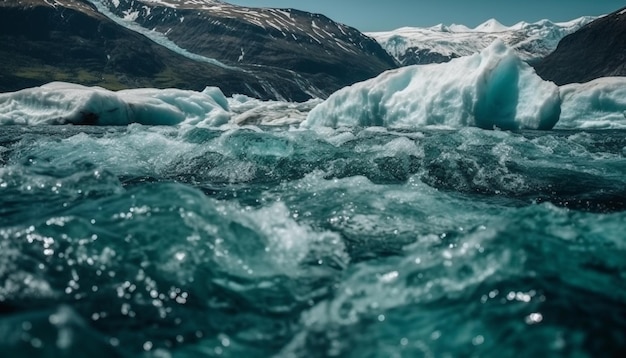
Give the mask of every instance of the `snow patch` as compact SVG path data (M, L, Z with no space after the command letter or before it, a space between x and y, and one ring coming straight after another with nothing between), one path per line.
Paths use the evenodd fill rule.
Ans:
M489 32L491 33L496 32L500 32L509 31L510 29L502 24L498 21L497 20L492 18L481 24L476 27L473 31L478 32Z
M139 11L134 11L128 10L123 12L124 15L123 20L128 21L135 21L139 16Z
M339 90L311 111L303 125L336 127L347 126L377 126L413 128L432 125L456 127L473 126L491 129L495 127L505 129L551 129L559 119L560 105L559 89L555 84L543 80L509 48L498 40L479 54L454 60L444 64L420 66L412 66L386 72L376 78Z

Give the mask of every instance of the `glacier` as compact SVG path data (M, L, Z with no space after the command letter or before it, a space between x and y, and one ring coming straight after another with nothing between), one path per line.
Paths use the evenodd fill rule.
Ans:
M450 25L439 24L431 27L405 27L385 32L370 32L366 34L380 43L382 47L402 64L406 65L421 64L432 62L435 58L439 62L457 57L471 55L479 52L490 45L496 39L500 39L515 50L522 59L529 62L536 61L543 58L555 50L560 40L564 37L576 31L598 17L585 16L566 22L559 22L555 23L548 20L542 20L534 23L520 22L512 26L506 26L494 19L490 19L474 28L456 24Z
M560 90L563 101L561 117L556 127L558 129L626 129L626 77L604 77L585 83L577 83L561 86Z
M152 30L144 28L133 21L138 17L136 13L132 14L128 14L124 17L119 17L109 10L104 1L94 0L88 0L98 11L111 20L125 28L134 32L141 34L155 43L168 49L173 52L192 60L208 63L224 69L231 70L244 71L237 67L225 64L216 59L207 57L191 52L186 49L182 48L168 38L165 34ZM206 6L212 4L212 2L206 2ZM119 6L119 2L113 5ZM167 3L161 3L165 5Z
M0 94L0 124L19 124L26 125L49 124L123 125L134 123L152 125L174 125L183 123L200 126L217 126L230 121L230 114L227 100L219 88L209 86L202 92L174 89L133 89L114 92L100 87L90 87L62 82L53 82L45 85L10 93Z
M499 39L479 54L456 59L444 64L414 66L388 71L377 77L339 90L311 111L303 125L307 127L322 126L336 127L347 126L377 126L411 128L436 125L454 127L475 126L488 129L551 129L559 119L561 102L558 88L554 83L545 81L538 77L530 66L524 62Z

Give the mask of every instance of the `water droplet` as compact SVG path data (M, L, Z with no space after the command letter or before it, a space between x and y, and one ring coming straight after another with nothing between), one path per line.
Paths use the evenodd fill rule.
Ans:
M30 344L35 348L41 348L43 346L43 342L39 339L37 338L33 338L32 340L31 338Z
M24 331L28 331L32 329L32 324L28 321L24 321L22 324L22 328Z
M384 283L389 283L395 281L399 276L399 275L398 271L393 271L385 274L380 277L380 281Z
M543 320L543 315L540 313L532 313L526 317L525 322L530 325L537 324L541 323Z
M434 331L431 335L431 340L438 340L442 335L441 331Z
M475 346L481 345L485 342L485 338L481 335L477 335L479 336L474 337L472 341L472 344Z

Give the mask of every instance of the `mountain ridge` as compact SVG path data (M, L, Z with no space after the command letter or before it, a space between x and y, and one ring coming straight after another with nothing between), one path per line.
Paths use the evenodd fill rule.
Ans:
M562 39L555 51L534 66L538 74L545 79L552 81L560 85L572 83L584 83L601 77L620 76L626 76L626 7L591 22L576 32Z
M0 90L14 90L57 80L78 82L87 85L100 85L114 89L134 87L174 87L200 90L206 86L219 86L227 94L241 93L259 98L303 101L313 97L326 97L339 88L367 79L396 66L395 61L374 41L352 28L336 23L325 17L293 10L259 9L240 7L217 1L186 0L176 7L169 1L157 1L17 0L7 0L0 4L0 58L6 58L9 64L0 74ZM273 36L279 30L244 20L256 14L265 18L285 19L291 16L318 27L306 44L291 36L292 41L278 40ZM350 48L339 41L332 43L316 35L335 36L330 27L354 40ZM98 11L98 5L119 9L125 6L117 20ZM34 12L38 12L40 27L29 24ZM46 53L45 47L52 49L52 55ZM161 34L158 30L164 26L168 27ZM146 26L138 30L141 20ZM132 21L136 29L128 28ZM83 30L87 23L91 31ZM175 29L174 24L185 25ZM71 13L71 20L65 17ZM123 65L129 66L128 72Z
M495 19L490 19L473 28L457 24L448 25L440 24L429 27L403 27L389 32L369 32L365 34L373 37L402 65L424 64L446 62L453 58L470 55L479 52L488 46L496 39L501 39L518 53L522 59L530 63L536 62L545 57L555 49L559 41L566 35L574 32L591 21L596 17L584 16L567 22L553 22L545 19L534 23L519 22L511 26L503 25Z

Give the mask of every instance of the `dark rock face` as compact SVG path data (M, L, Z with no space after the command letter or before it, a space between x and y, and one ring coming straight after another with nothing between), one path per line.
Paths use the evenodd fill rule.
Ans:
M0 60L7 65L0 69L0 91L10 91L58 80L115 89L131 87L172 87L200 90L207 86L219 86L226 95L241 93L264 99L306 100L312 96L324 97L344 86L372 77L395 66L395 61L374 41L354 29L333 22L323 16L292 10L250 9L208 0L203 1L160 3L119 0L114 3L103 0L52 0L53 6L42 0L9 0L0 3ZM174 43L192 54L214 59L226 65L215 65L167 48L128 28L115 15L128 18L131 12L136 24L166 35Z
M200 90L209 85L220 85L227 92L245 93L244 76L194 62L165 49L140 35L125 29L98 13L88 4L75 1L68 1L51 6L42 1L34 0L10 1L0 3L0 59L4 65L0 68L0 91L10 91L37 85L56 80L74 82L87 85L98 85L113 89L150 86L159 87L180 87Z
M563 39L555 51L535 66L537 73L543 78L554 82L559 85L571 83L584 83L600 77L615 76L626 76L626 7L602 18L596 20Z

